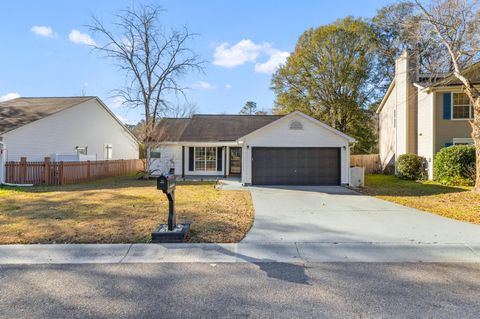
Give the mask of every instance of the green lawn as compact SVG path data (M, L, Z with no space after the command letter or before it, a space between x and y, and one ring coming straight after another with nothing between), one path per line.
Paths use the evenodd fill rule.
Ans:
M168 212L168 203L164 194L156 189L156 181L138 180L133 176L104 179L100 181L76 185L23 188L0 187L0 244L29 243L117 243L146 242L150 241L150 233L159 223L166 223ZM192 222L189 242L239 242L245 235L253 223L253 208L249 191L230 191L216 190L214 182L179 182L177 186L176 199L177 222Z
M398 178L392 175L375 175L366 175L365 180L365 187L360 191L366 194L403 205L447 217L473 223L480 224L480 195L472 193L470 187L451 187L442 185L431 181L419 182L404 180Z

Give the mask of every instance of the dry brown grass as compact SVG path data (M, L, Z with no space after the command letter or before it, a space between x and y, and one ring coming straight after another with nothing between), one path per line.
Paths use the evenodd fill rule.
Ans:
M66 186L52 186L27 188L0 188L0 244L30 243L115 243L150 242L150 232L160 223L166 223L168 212L168 203L165 195L155 189L155 181L136 180L133 176L112 178L97 182ZM249 191L221 191L214 189L214 182L186 182L177 184L176 201L177 222L192 222L189 242L238 242L245 236L253 222L253 208Z
M433 182L419 182L403 180L391 175L367 175L363 192L370 195L406 206L440 215L446 217L468 222L473 223L480 224L480 195L472 193L470 187L453 187L441 185Z

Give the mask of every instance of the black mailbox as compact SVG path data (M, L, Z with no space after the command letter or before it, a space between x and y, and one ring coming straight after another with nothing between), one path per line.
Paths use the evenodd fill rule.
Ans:
M168 217L168 224L162 224L157 229L152 232L152 242L184 242L186 239L191 225L187 223L181 224L177 224L175 210L175 198L176 178L172 170L171 173L162 175L157 178L157 189L162 190L168 199L169 212Z
M171 193L175 190L176 186L176 179L175 175L171 174L164 174L166 175L162 175L157 178L157 190L161 190L165 193Z

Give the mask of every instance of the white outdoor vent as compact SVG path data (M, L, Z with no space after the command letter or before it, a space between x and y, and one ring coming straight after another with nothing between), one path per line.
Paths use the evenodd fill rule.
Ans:
M294 120L295 121L291 121L289 125L289 129L294 130L301 130L303 129L303 125L300 121Z

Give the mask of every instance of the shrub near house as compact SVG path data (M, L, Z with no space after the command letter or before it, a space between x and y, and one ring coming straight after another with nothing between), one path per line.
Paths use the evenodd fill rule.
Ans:
M437 154L434 161L434 180L444 184L453 185L473 185L475 173L475 147L471 145L455 145L441 149Z
M422 157L415 154L403 154L398 157L397 164L397 171L400 178L411 180L420 180L426 178L425 159Z

